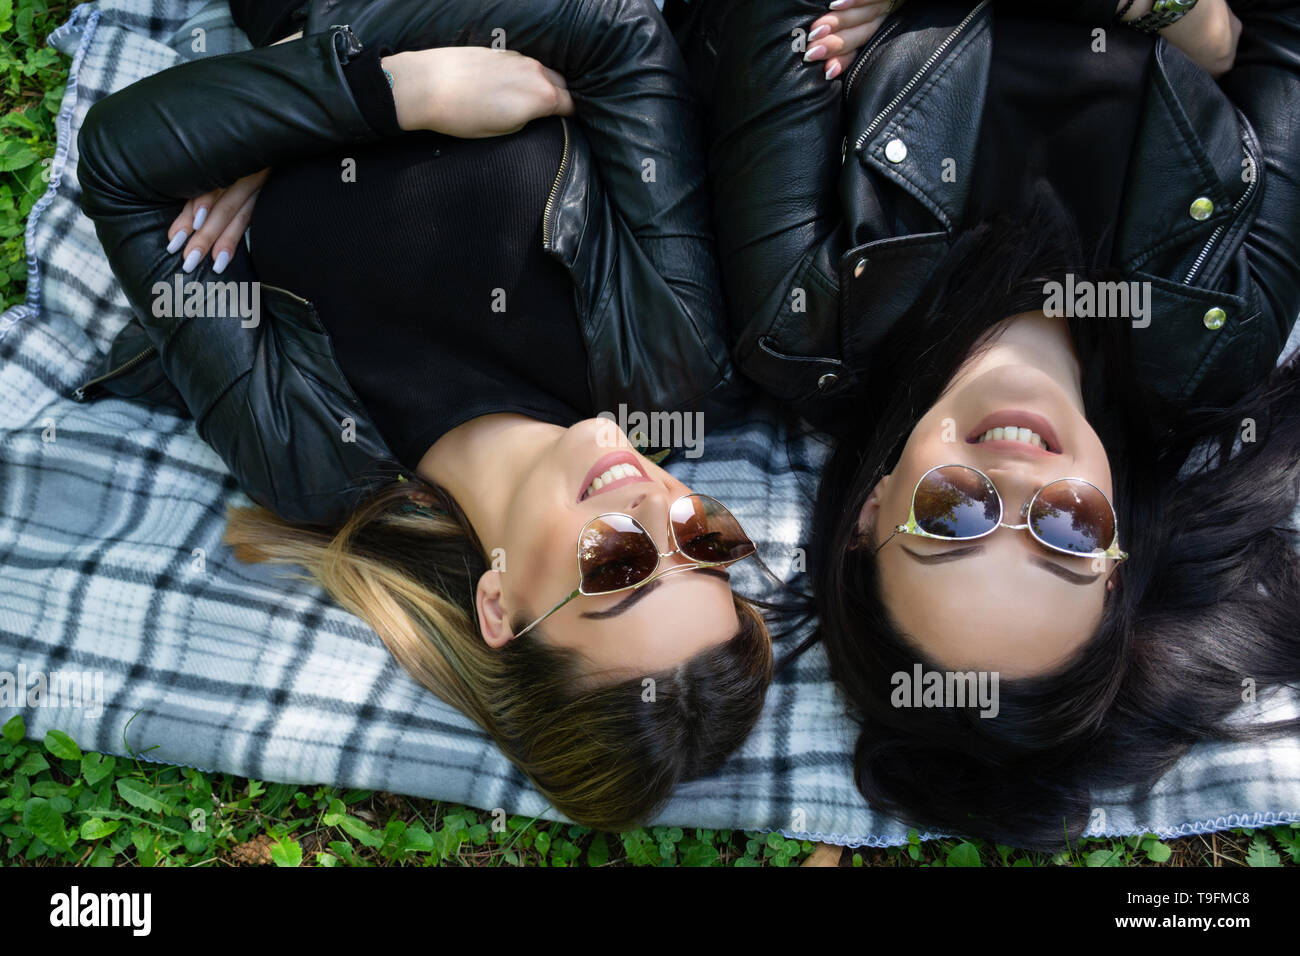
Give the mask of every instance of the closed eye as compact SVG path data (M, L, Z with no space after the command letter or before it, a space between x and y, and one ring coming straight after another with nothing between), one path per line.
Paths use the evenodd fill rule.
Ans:
M964 547L934 554L921 554L905 547L901 549L921 565L935 565L963 559L983 553L983 545ZM1030 557L1030 563L1072 584L1083 586L1093 583L1101 576L1099 573L1090 575L1080 574L1044 557Z

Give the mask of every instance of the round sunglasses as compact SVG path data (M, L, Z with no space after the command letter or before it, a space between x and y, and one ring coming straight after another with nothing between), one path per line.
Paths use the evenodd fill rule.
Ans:
M1097 486L1081 478L1060 478L1041 486L1021 509L1022 524L1003 524L1004 502L990 478L970 465L941 465L924 473L914 489L908 522L897 526L892 533L876 550L876 554L899 533L941 540L971 540L984 537L1000 527L1027 531L1044 547L1076 557L1110 558L1123 562L1129 555L1118 547L1117 518L1111 501Z
M756 554L756 548L737 520L717 499L701 494L690 494L678 498L670 505L668 521L673 550L661 553L649 532L632 516L618 512L601 514L587 522L579 533L577 550L580 580L577 588L516 636L522 636L576 597L611 594L639 587L676 571L730 564ZM662 560L679 552L693 564L673 566L659 573Z

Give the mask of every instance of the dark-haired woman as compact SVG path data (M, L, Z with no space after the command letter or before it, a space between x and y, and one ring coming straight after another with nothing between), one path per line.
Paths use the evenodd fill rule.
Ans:
M676 25L709 112L709 167L736 360L751 378L839 438L819 494L810 568L826 654L862 728L854 761L858 786L873 805L911 820L1027 846L1057 846L1085 828L1096 787L1153 783L1194 741L1297 731L1296 724L1228 726L1245 693L1300 679L1300 569L1287 530L1300 479L1300 410L1295 367L1273 370L1300 307L1300 13L1295 3L1200 1L1175 24L1145 3L1080 3L1039 7L995 3L836 4L871 14L843 30L867 48L850 62L812 69L842 42L812 2L708 1ZM990 707L975 686L997 688Z
M700 412L714 425L740 398L725 350L701 165L681 60L651 0L618 0L604 4L378 1L310 11L297 38L272 4L235 9L266 14L253 51L196 59L145 79L94 104L79 134L82 200L138 318L105 371L78 392L168 399L188 411L258 508L232 510L225 538L240 559L302 565L343 606L367 620L414 678L478 723L565 815L610 830L643 821L680 781L713 771L743 740L759 715L772 666L769 633L759 612L730 588L727 566L753 554L753 545L722 505L687 488L633 446L602 410ZM250 244L240 241L252 198ZM502 30L511 50L489 50Z

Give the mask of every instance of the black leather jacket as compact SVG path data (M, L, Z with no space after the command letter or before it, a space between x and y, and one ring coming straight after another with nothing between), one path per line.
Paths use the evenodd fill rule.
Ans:
M180 272L181 253L167 254L166 230L187 199L310 153L380 138L363 120L340 68L365 42L400 50L492 43L503 29L507 45L566 75L577 115L566 119L567 150L544 215L545 246L572 274L596 412L700 410L711 423L740 409L748 390L730 363L709 214L699 122L678 48L651 0L461 0L432 4L417 0L312 1L301 41L190 61L144 79L94 104L79 134L81 198L137 317L124 328L99 367L74 395L82 401L104 393L169 404L193 416L199 435L217 451L247 495L289 520L320 525L341 522L374 482L400 468L343 376L313 304L287 290L261 284L261 321L233 317L219 290L258 279L242 243L223 275L214 275L210 256L188 276ZM177 277L213 294L202 317L157 315L155 283L171 286Z
M972 169L995 25L990 3L909 2L884 22L839 82L826 83L820 66L805 66L790 40L826 8L820 0L706 0L703 16L678 27L690 70L712 104L709 129L716 230L737 362L749 377L814 418L850 394L871 350L918 298L962 219L969 176L943 181L944 159L955 158L956 169ZM1131 335L1142 382L1173 407L1231 401L1262 379L1275 363L1300 308L1300 4L1293 2L1232 3L1244 26L1234 68L1217 82L1161 37L1155 44L1114 255L1127 280L1151 282L1150 325ZM1113 1L1035 4L1036 12L1113 28Z

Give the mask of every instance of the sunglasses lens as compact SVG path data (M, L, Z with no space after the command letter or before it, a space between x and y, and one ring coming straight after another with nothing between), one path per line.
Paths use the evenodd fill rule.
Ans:
M626 515L610 514L592 520L582 531L579 542L579 561L582 591L588 594L606 593L634 586L649 577L658 566L658 549L648 533Z
M917 524L923 531L936 536L950 538L970 538L986 533L996 527L1000 514L999 499L995 488L982 474L964 466L944 466L928 473L921 481L916 491L914 505Z
M1108 500L1101 491L1088 483L1071 479L1062 479L1045 486L1039 493L1031 507L1028 519L1032 531L1044 543L1063 550L1086 555L1107 549L1114 539L1115 529L1114 515Z
M673 504L670 517L675 538L682 552L696 561L712 563L730 562L747 557L755 552L755 547L733 515L717 500L705 495L691 495L680 499Z

